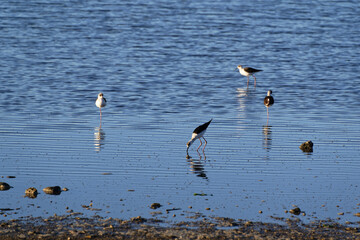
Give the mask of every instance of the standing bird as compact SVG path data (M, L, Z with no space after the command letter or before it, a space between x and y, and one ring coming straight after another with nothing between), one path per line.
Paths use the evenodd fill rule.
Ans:
M270 95L272 94L272 90L268 90L267 95L264 99L264 105L266 106L267 110L267 122L269 118L269 112L268 108L274 104L274 98Z
M101 124L101 116L102 118L101 108L105 107L106 105L106 99L103 97L103 93L99 93L98 96L97 100L96 100L95 104L100 110L100 126Z
M238 65L237 68L239 71L241 75L246 76L248 81L247 82L247 87L249 83L249 77L250 75L254 77L254 85L256 88L256 78L254 74L257 72L259 72L263 70L253 69L255 68L247 67L243 68L242 65Z
M203 124L199 126L194 130L191 138L187 144L187 153L189 148L195 140L199 139L200 140L200 144L197 150L197 152L202 145L201 137L202 138L203 138L205 142L205 144L203 150L203 152L205 148L207 143L206 139L203 136L205 133L208 127L212 120L212 118L210 121Z

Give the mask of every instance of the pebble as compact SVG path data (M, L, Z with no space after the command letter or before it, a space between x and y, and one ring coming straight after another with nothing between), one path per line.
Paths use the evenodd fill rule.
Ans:
M152 209L156 209L161 207L162 205L159 203L152 203L150 207Z
M20 234L18 237L21 239L25 239L26 238L25 234Z

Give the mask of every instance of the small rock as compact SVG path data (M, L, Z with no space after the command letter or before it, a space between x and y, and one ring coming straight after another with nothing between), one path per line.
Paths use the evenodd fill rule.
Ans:
M141 217L142 216L137 216L139 217L134 217L130 219L132 222L141 223L146 222L146 219Z
M26 238L25 234L21 234L17 237L19 237L19 239L25 239Z
M309 141L302 143L299 148L304 152L313 152L313 142L309 140Z
M8 190L12 187L10 185L4 182L0 182L0 191L3 191Z
M161 207L161 204L159 203L152 203L150 207L152 209L156 209Z
M31 187L25 190L25 196L29 197L30 198L36 198L38 193L37 189L33 187Z
M61 190L64 191L69 191L69 189L65 187Z
M359 217L360 217L360 213L355 213L354 216Z
M337 214L339 215L344 215L344 212L340 212L340 213Z
M60 195L61 191L61 188L58 186L53 186L51 187L47 187L42 190L47 194L54 195Z
M251 221L247 221L245 224L245 226L249 226L253 225L253 222Z
M296 208L289 210L290 213L296 215L300 215L301 211L300 208L296 207Z
M264 212L260 210L259 213L262 214Z
M160 203L154 203L152 204L151 204L150 208L152 209L156 209L162 206L161 205Z

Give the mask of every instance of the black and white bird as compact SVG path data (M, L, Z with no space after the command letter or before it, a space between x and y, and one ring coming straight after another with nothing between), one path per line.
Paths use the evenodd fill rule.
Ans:
M256 69L249 67L247 67L243 68L242 65L238 65L237 68L239 71L241 75L246 76L248 81L247 82L247 86L249 83L249 76L253 76L254 78L254 85L256 88L256 78L254 74L263 70Z
M100 110L100 121L101 119L102 114L101 112L101 108L105 107L106 105L106 100L103 95L103 93L99 93L98 96L97 100L96 100L95 104Z
M274 99L272 95L271 97L272 91L273 90L268 90L267 95L264 99L264 105L266 106L267 110L267 118L269 118L269 110L268 108L274 104Z
M199 147L197 148L197 152L202 145L201 137L202 138L203 138L205 142L205 144L203 150L203 152L205 148L207 143L206 138L205 140L204 135L209 125L213 119L211 119L211 120L199 126L193 131L191 139L188 141L187 146L187 153L189 148L195 140L199 139L200 143Z

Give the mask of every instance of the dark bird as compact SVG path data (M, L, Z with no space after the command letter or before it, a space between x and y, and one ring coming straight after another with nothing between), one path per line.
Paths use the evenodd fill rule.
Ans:
M268 108L274 104L274 98L270 95L272 94L272 90L268 90L267 95L264 99L264 105L266 106L267 110L267 118L269 118L269 112Z
M242 65L238 65L237 68L239 71L241 75L246 76L248 81L247 82L247 86L249 83L249 76L253 76L254 78L254 85L256 88L256 78L254 74L257 72L259 72L263 70L256 69L249 67L247 67L243 68Z
M208 127L212 120L212 118L210 121L203 124L197 127L193 132L191 139L188 141L187 146L187 151L194 141L198 139L200 140L200 144L197 150L197 152L202 145L201 137L202 138L203 138L205 142L205 144L203 150L203 152L205 148L207 143L206 139L203 136L205 133Z

